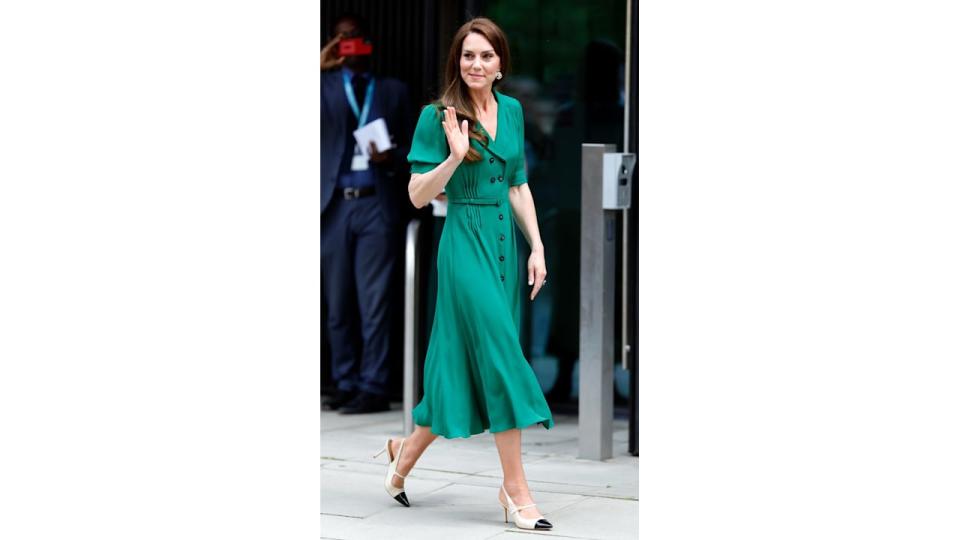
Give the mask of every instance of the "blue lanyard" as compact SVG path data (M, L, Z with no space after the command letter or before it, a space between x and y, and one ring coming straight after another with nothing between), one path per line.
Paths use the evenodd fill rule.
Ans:
M352 85L350 83L350 77L345 70L343 74L344 87L347 98L351 108L358 120L358 127L366 124L366 120L370 110L374 88L374 78L371 76L367 89L362 112L358 109L358 106Z

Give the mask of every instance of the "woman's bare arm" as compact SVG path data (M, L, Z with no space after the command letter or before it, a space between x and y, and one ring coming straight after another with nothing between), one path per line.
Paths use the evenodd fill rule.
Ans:
M429 172L420 174L416 173L411 174L408 190L411 202L417 208L422 208L431 202L444 188L463 159L458 160L451 154L435 168Z
M528 263L528 285L534 286L530 297L531 301L540 290L547 274L544 256L544 248L540 236L535 206L528 184L524 183L518 186L509 187L509 200L518 224L530 247L531 253Z
M417 208L423 208L442 191L464 158L469 148L468 121L457 122L455 107L445 107L443 114L444 118L442 122L450 153L447 158L431 171L422 174L412 173L408 186L408 190L411 202Z

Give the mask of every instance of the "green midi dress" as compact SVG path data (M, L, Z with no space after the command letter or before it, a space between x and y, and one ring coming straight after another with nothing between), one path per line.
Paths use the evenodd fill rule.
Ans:
M445 187L449 205L437 252L437 293L435 313L424 365L423 398L412 411L414 424L431 427L431 432L449 439L473 436L487 430L492 433L539 424L550 430L555 422L538 381L519 344L521 289L524 285L517 258L517 235L508 194L510 186L525 184L523 110L516 99L493 90L498 103L496 140L489 136L486 148L473 138L469 143L483 156L479 162L462 161ZM449 156L449 148L437 106L427 105L421 112L407 159L413 173L428 173Z

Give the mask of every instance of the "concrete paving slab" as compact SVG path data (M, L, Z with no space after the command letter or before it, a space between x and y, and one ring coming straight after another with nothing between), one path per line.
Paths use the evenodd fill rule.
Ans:
M502 469L496 447L482 449L472 448L466 448L444 447L442 442L436 440L422 455L413 471L414 475L419 468L441 471L459 472L473 474L485 471L495 471L495 474L501 474ZM531 463L547 458L544 456L524 456L524 463Z
M439 529L476 531L480 538L485 538L514 527L513 523L503 523L503 510L497 500L497 487L491 487L451 484L418 498L416 502L411 499L411 508L390 509L367 518L365 522L372 524L381 523L392 524L399 529L414 529L425 528L429 530ZM549 520L551 512L557 511L581 501L582 497L566 494L546 494L537 498L540 510ZM416 512L404 512L415 508Z
M597 489L588 488L576 492L581 495L588 496L611 498L634 501L638 501L638 485L635 483L631 485L611 485L608 487Z
M552 456L548 458L528 461L523 464L527 479L546 482L554 482L604 488L614 485L636 485L638 469L636 459L631 462L619 462L611 459L602 461L583 459L567 456ZM489 474L494 470L479 471L480 474Z
M366 518L393 507L406 508L391 498L384 489L382 479L378 482L373 475L359 475L355 473L332 470L327 468L321 471L321 513L353 518ZM424 479L419 481L417 487L420 493L426 493L449 485L449 483L441 480L428 480ZM411 501L414 494L409 493Z
M415 493L432 488L433 484L421 484L419 479L424 479L466 485L483 487L498 488L502 482L502 474L498 473L490 475L476 474L461 474L427 470L417 467L414 474L409 475L405 484L409 496ZM542 482L528 479L528 484L535 497L537 493L564 493L591 496L597 496L636 500L636 487L631 485L603 487L552 482ZM338 464L331 466L338 470L347 470L379 479L358 479L357 482L378 482L382 484L382 480L386 466L375 466L371 469L358 467L353 464L348 465Z
M366 459L373 460L373 455L383 448L387 438L398 438L402 437L393 425L393 429L382 429L377 433L366 433L359 431L341 431L325 432L321 434L321 457L334 457L342 459L362 460ZM382 454L378 459L384 459Z
M603 461L577 459L578 433L576 417L555 415L556 426L551 431L535 425L523 430L523 461L530 488L541 511L556 525L553 531L525 531L503 521L503 512L497 501L497 492L503 477L493 434L487 432L467 438L448 439L440 437L426 451L405 483L412 507L406 508L392 500L383 490L382 484L387 465L385 454L372 458L388 437L402 437L402 412L398 407L390 411L366 415L342 415L328 411L322 412L321 471L322 537L340 540L368 539L465 540L509 539L523 540L523 535L549 535L555 538L607 540L617 538L635 538L638 533L638 460L627 452L627 422L614 421L614 457Z
M388 463L385 458L381 462L373 463L333 460L324 460L323 468L374 476L379 478L381 484L386 474ZM469 473L452 472L435 470L421 467L422 459L407 477L407 481L417 482L421 479L450 482L460 481L471 476ZM404 483L405 487L412 485ZM362 480L368 483L369 480Z
M321 534L325 537L345 540L482 540L503 531L503 527L466 525L454 519L436 519L435 512L422 512L415 514L412 506L390 514L395 518L391 521L373 523L365 519L352 519L325 515L321 516Z
M633 501L591 497L585 497L581 501L563 508L561 514L550 520L554 527L552 532L579 538L589 538L599 540L636 540L639 536L638 502Z
M432 443L418 461L416 471L421 468L462 473L471 473L486 469L499 468L499 458L494 441L490 439L488 444L452 444L447 440L440 438ZM383 447L387 437L397 438L402 436L397 432L381 431L375 433L351 432L334 437L331 433L322 434L321 458L326 460L335 459L374 463L386 463L386 452L373 459L373 455ZM526 462L542 458L542 456L531 456Z
M538 531L517 529L508 530L488 538L487 540L527 540L532 536L547 536L550 538L582 540L600 540L590 537L570 536L558 534L555 529L550 531Z
M609 488L599 488L595 486L587 486L554 482L541 482L528 479L528 485L532 492L535 500L539 502L539 493L551 493L590 496L603 496L624 499L631 499L636 500L637 496L631 496L631 492L636 490L630 486L613 486ZM498 473L497 475L483 475L479 474L467 475L451 482L457 484L492 488L497 490L502 483L502 475ZM413 490L415 485L411 482L408 486Z
M364 428L366 426L387 423L392 423L395 425L397 419L401 419L400 425L402 428L402 409L398 409L395 404L391 411L350 415L343 415L336 411L322 411L320 425L322 434L331 431L346 429L353 431Z
M580 540L599 540L591 537L570 536L558 534L555 529L550 531L538 531L518 529L503 531L485 540L527 540L532 536L548 536L551 538Z

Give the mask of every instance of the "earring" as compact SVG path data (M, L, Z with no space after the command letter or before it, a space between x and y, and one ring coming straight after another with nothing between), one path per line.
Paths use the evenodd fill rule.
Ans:
M499 70L496 75L496 77L498 80L503 78L502 74Z

